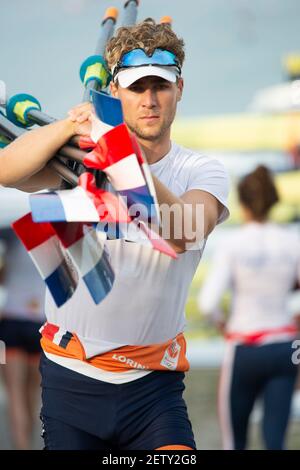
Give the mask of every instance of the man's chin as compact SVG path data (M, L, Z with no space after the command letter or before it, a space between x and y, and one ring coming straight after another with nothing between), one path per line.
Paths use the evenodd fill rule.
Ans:
M162 132L162 130L160 129L141 129L139 128L134 131L137 137L142 139L152 141L157 139L161 136Z

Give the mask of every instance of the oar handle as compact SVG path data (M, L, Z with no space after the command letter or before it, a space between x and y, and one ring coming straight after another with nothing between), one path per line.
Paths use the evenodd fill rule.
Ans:
M104 55L107 42L109 41L113 34L114 29L118 16L118 9L111 7L106 10L101 26L100 32L95 51L95 55L88 57L83 63L80 69L80 77L85 86L85 89L83 97L83 102L90 101L90 92L95 89L98 90L106 87L110 80L110 75L105 62Z
M160 22L160 24L167 24L171 26L172 26L172 23L173 21L171 16L166 15L166 16L161 17Z
M130 26L135 24L137 19L137 15L139 3L139 0L127 0L124 5L122 22L122 26Z
M59 156L54 158L53 158L48 162L48 166L52 168L54 170L67 182L73 186L77 186L78 182L78 176L74 174L72 170L65 165L60 159Z

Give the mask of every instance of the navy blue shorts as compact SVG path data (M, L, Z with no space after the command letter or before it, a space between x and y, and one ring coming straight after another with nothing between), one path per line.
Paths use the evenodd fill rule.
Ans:
M4 318L0 320L0 340L4 342L7 350L12 349L18 349L28 354L36 354L41 352L40 339L40 335L39 330L43 323L29 320Z
M43 435L46 449L55 450L153 450L160 447L170 445L183 445L196 449L193 433L185 402L182 395L185 388L183 381L185 376L184 372L162 371L155 371L137 380L123 384L113 384L90 378L61 366L55 363L42 354L40 368L42 379L42 403L41 418L43 425Z

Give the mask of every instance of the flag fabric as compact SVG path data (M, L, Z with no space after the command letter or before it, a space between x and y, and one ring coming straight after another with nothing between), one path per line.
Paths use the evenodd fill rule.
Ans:
M113 127L114 127L124 122L122 108L120 100L109 95L105 93L94 90L93 89L92 93L92 99L96 114L99 120Z
M97 304L103 300L112 288L114 280L114 273L109 260L109 254L105 246L105 239L100 237L92 224L76 223L55 223L52 224L57 236L68 253L79 272L95 303Z
M31 212L14 223L13 228L24 245L45 282L57 306L63 305L74 293L81 277L95 303L101 302L111 290L114 282L114 275L105 241L120 238L146 245L173 258L177 258L175 251L166 241L159 236L160 217L154 185L149 167L134 136L130 134L123 120L122 110L120 101L103 93L93 92L93 98L96 114L92 118L92 131L90 137L81 137L79 144L81 149L90 150L82 163L88 168L104 171L115 193L97 187L93 173L87 172L80 175L78 185L75 189L54 191L30 195ZM70 340L69 336L59 338L60 341Z
M70 260L67 259L54 230L50 223L42 223L38 224L34 223L30 213L12 224L14 230L17 235L25 247L32 259L41 276L45 282L58 308L65 303L73 295L78 283L78 274L74 265L72 266Z
M95 229L105 235L108 240L118 239L122 239L151 247L156 250L175 259L177 258L177 255L173 248L158 234L159 228L154 229L149 227L144 221L132 221L130 224L104 224L100 222Z
M92 224L74 223L34 223L30 213L13 223L13 228L27 250L49 290L57 306L63 305L75 292L80 277L82 278L93 299L96 304L102 301L112 288L114 280L114 272L111 266L104 238L97 232Z
M96 187L94 176L90 173L83 173L79 178L79 183L77 187L73 189L34 194L30 196L30 205L34 222L114 222L118 221L123 222L128 222L131 220L128 211L120 197L102 189Z
M123 123L123 114L120 100L105 93L94 90L92 92L92 97L95 113L91 113L91 122L92 126L90 136L91 137L81 136L79 140L79 147L83 150L92 149L101 137L103 135L114 127L122 123Z
M120 124L101 136L94 149L86 155L83 163L86 167L104 171L115 190L123 197L130 213L134 216L134 212L139 212L139 218L147 222L159 223L159 213L156 201L153 182L149 185L150 173L146 170L146 163L143 159L141 152L137 151L138 147L136 140L129 132L125 124Z

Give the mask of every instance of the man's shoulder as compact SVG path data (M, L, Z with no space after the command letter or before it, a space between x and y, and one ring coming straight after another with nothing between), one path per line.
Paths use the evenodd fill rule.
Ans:
M171 157L179 162L196 162L200 164L203 164L211 161L213 159L199 151L192 149L184 147L180 145L173 141L172 144Z
M172 146L171 157L175 163L177 167L183 167L187 166L188 168L193 167L200 167L205 165L205 168L220 168L225 170L224 165L214 156L203 153L199 150L192 149L184 147L172 141Z

